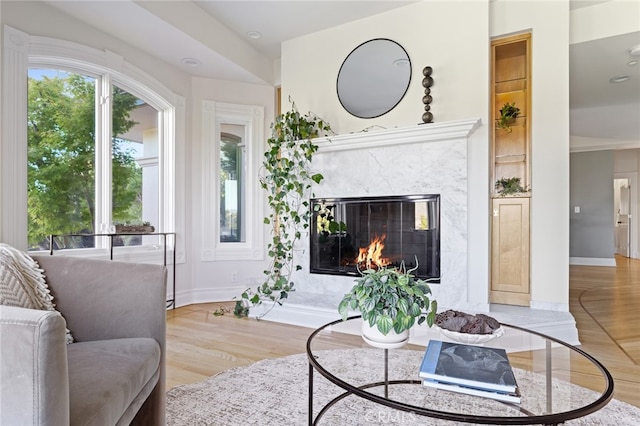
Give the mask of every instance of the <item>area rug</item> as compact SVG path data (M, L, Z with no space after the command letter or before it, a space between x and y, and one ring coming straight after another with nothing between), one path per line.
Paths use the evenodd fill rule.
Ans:
M263 360L246 367L231 368L199 383L175 387L167 392L167 426L303 425L308 424L308 363L306 353L280 358ZM459 425L466 424L424 417L384 407L353 395L342 400L329 409L320 422L321 425L341 426L396 425ZM501 403L492 400L425 388L415 385L390 386L390 396L398 395L414 404L424 404L426 399L436 409L447 411L467 410L477 415L489 415L492 405ZM382 381L383 351L374 349L349 349L345 350L322 351L317 354L328 361L355 385ZM600 425L635 426L640 424L640 409L624 402L613 400L602 409L583 418L567 421L565 425ZM421 351L395 350L389 352L390 379L412 377L423 355ZM577 386L554 381L554 404L570 406L571 401L593 401L597 396L593 391ZM314 415L328 402L343 391L316 372L314 376ZM523 399L523 405L528 407L539 402L525 400L532 386L539 386L543 376L514 368ZM524 415L513 409L513 416ZM360 360L358 368L354 368L356 358ZM368 360L363 366L362 360Z

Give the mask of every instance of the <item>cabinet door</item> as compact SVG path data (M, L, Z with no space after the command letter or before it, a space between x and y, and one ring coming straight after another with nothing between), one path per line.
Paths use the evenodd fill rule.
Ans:
M493 199L492 244L492 262L490 299L491 303L497 303L528 306L530 301L529 256L530 246L529 239L529 212L530 198L515 198L507 197Z

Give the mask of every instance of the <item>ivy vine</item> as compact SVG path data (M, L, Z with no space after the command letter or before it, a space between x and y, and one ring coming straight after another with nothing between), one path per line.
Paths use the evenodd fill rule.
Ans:
M264 315L277 305L282 305L294 289L294 283L291 279L293 272L302 269L301 265L294 264L294 251L297 243L303 234L309 227L311 215L309 199L314 196L311 185L320 183L324 177L319 173L311 172L311 161L318 148L311 139L327 135L331 130L330 125L320 118L311 114L302 115L291 101L292 109L276 117L271 126L272 135L267 141L267 147L262 164L263 172L259 182L268 195L269 215L264 218L264 223L271 226L271 240L267 246L268 255L271 259L270 266L264 271L265 281L255 289L247 289L236 303L234 314L238 316L246 316L250 306L258 305L265 301L273 302L272 306L262 315Z

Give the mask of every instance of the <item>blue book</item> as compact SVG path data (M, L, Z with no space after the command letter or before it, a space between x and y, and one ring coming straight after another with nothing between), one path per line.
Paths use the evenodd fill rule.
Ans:
M441 383L446 383L506 393L515 393L517 389L515 377L505 350L500 348L495 348L456 343L446 342L430 339L421 365L419 374L421 378L434 380Z

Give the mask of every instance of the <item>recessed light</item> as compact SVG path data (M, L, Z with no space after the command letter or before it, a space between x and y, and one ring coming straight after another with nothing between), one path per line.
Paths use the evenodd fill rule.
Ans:
M256 40L261 38L262 36L262 34L260 32L256 31L249 31L246 33L249 38Z
M192 58L182 58L181 61L183 64L188 66L195 67L199 66L201 63L198 59Z
M399 68L404 68L408 66L409 64L409 60L405 58L400 58L393 61L393 64Z
M638 45L631 47L629 50L629 54L632 56L636 57L640 57L640 45Z
M616 76L618 77L614 77L609 80L612 83L620 83L629 80L630 77L628 76Z
M634 66L638 64L638 61L636 60L632 60L626 63L628 64L626 65L630 66Z

